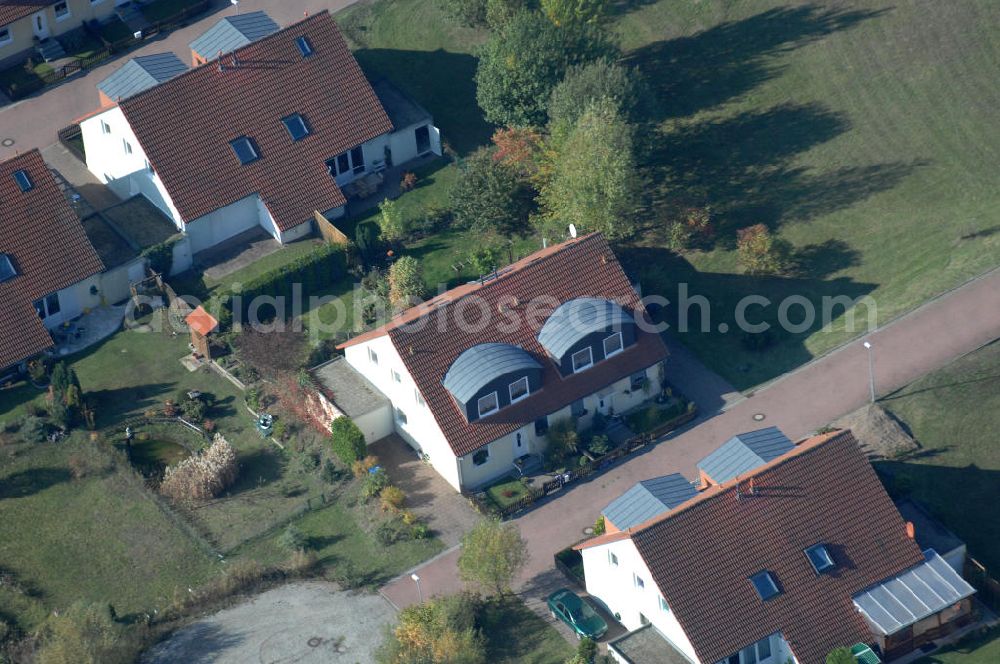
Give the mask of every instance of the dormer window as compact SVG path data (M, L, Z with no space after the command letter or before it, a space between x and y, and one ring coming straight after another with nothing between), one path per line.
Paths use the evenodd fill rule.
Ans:
M572 356L572 362L573 372L576 373L584 370L593 365L592 349L588 347L576 352Z
M825 545L821 544L817 544L808 548L804 551L814 570L818 574L822 574L833 569L836 565L829 551Z
M255 161L260 158L259 152L251 139L247 137L241 137L229 142L236 156L242 165L247 165Z
M22 193L26 193L34 188L34 184L29 174L24 170L18 170L13 173L13 177Z
M765 601L769 600L779 595L780 591L775 581L770 572L766 571L762 571L750 577L749 579L760 598Z
M498 394L495 392L491 393L478 399L478 414L480 418L488 415L498 410L499 408Z
M296 44L303 58L306 58L312 55L314 51L310 40L305 36L301 36L296 39Z
M527 377L522 377L509 385L509 390L510 402L514 403L528 396L529 394L529 382Z
M608 358L622 351L623 349L623 341L621 332L617 332L603 339L604 358Z
M13 263L9 255L0 253L0 282L8 281L17 275L16 269L14 268Z
M293 141L297 142L311 133L310 129L302 115L296 113L282 119L282 122L290 135Z

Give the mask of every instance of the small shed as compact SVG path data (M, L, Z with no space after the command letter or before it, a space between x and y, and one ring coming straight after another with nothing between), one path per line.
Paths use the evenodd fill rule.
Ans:
M191 343L195 354L205 359L211 359L211 353L209 335L217 329L219 325L218 321L200 305L185 318L185 321L189 327L191 334Z

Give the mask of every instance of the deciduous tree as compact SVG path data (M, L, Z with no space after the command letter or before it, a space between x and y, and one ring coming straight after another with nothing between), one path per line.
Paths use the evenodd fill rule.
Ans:
M398 624L387 631L384 643L377 653L376 658L379 664L484 664L487 660L485 639L475 625L476 617L480 610L478 602L473 596L461 594L453 596L436 598L421 604L410 606L400 612Z
M529 216L534 208L533 191L527 181L505 162L495 158L495 151L488 148L480 148L462 163L458 180L451 191L450 198L454 223L459 227L481 235L498 235L507 237L524 234L529 229Z
M609 6L608 0L540 0L542 12L557 26L586 25L597 25L603 22L608 16Z
M552 176L540 192L545 214L540 219L543 231L561 236L572 222L580 232L600 231L611 240L628 238L635 230L635 218L640 207L640 187L631 127L622 119L613 103L603 99L592 104L586 109L559 148L552 167Z
M391 305L397 309L403 309L417 303L423 296L426 290L421 262L411 256L403 256L391 265L389 271L389 296Z
M603 32L593 26L573 26L557 27L541 14L530 12L520 12L501 28L495 31L482 49L476 73L477 101L490 122L507 126L544 125L550 94L569 66L615 55L615 50Z
M788 244L772 236L767 226L763 224L756 224L737 231L737 251L739 260L746 273L753 275L769 275L778 274L787 267L789 254Z
M487 592L498 595L509 592L514 579L526 563L529 556L526 543L515 525L510 523L503 523L495 519L487 519L480 522L463 537L458 563L461 578L466 582L476 584Z
M555 132L564 132L573 127L584 111L592 104L602 99L608 99L617 110L620 117L629 122L639 121L646 107L650 93L639 75L635 70L607 59L601 59L593 62L569 67L562 81L553 89L548 108L550 124Z

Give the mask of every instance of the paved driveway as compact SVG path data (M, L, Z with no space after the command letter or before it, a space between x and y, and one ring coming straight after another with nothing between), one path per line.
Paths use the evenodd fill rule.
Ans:
M255 664L313 664L370 662L374 660L374 651L380 643L383 627L395 620L394 610L379 596L342 592L330 583L308 582L287 585L268 591L241 604L200 620L176 632L141 659L144 664Z
M235 14L237 10L226 0L216 0L216 9L191 25L160 38L155 38L140 48L74 78L60 85L0 109L0 140L11 139L15 142L8 146L0 146L0 160L6 159L34 148L41 148L57 142L57 132L99 107L96 85L123 65L132 57L172 51L185 63L191 64L190 43L223 16ZM239 10L244 13L264 9L281 27L302 18L305 12L312 14L328 8L332 12L352 4L355 0L241 0Z

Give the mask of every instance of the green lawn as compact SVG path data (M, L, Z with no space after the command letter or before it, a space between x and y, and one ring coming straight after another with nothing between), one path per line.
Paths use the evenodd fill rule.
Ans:
M25 630L34 628L54 609L64 608L77 599L112 602L119 615L167 607L176 588L186 588L201 583L220 571L219 563L168 517L148 494L140 480L123 467L75 480L71 478L68 461L82 447L82 434L64 443L31 445L13 444L0 454L0 567L14 572L20 584L32 592L23 595L0 588L0 613L10 613Z
M1000 660L1000 633L996 629L982 634L967 636L953 646L949 646L930 656L919 659L915 664L993 664Z
M1000 522L996 517L995 506L1000 503L1000 448L997 444L996 433L1000 424L1000 341L964 357L950 365L919 380L882 400L881 404L909 428L922 448L911 460L879 462L878 468L895 478L887 483L898 492L907 493L929 507L931 511L968 544L970 554L982 562L995 576L1000 574Z
M501 509L513 504L525 497L529 492L529 488L518 479L513 479L489 486L486 491L490 499Z
M638 240L617 250L628 270L643 282L645 293L660 293L677 303L679 282L712 300L711 330L682 333L680 338L707 363L742 390L772 379L864 331L847 332L842 308L834 308L832 327L821 330L822 316L803 333L773 333L769 349L749 350L736 330L734 309L742 296L759 292L775 302L765 313L752 306L749 319L776 322L778 301L797 294L822 307L823 296L874 297L881 324L993 266L1000 251L1000 233L992 211L1000 200L993 174L1000 119L1000 94L991 79L1000 55L1000 6L995 3L892 3L885 0L861 0L834 6L789 6L781 0L624 3L614 25L630 62L642 70L660 98L644 160L650 181L651 215ZM445 139L463 154L488 141L490 128L483 123L474 98L475 47L484 35L455 25L434 0L379 0L337 14L367 71L388 77L432 111ZM764 221L793 246L799 269L787 278L751 279L742 274L734 250L735 228ZM665 230L677 206L710 205L715 215L715 246L680 256L666 250ZM427 254L428 274L450 261ZM668 320L676 323L676 309L669 309Z
M346 489L347 495L333 504L308 513L292 522L308 537L308 548L316 553L319 564L337 578L338 573L347 574L357 585L374 586L383 584L405 571L434 556L444 548L442 542L435 538L397 542L386 547L376 540L373 533L378 521L383 519L376 501L355 503L358 487L352 485ZM249 543L237 552L242 557L251 557L266 564L280 562L288 558L288 552L278 543L283 529L278 529L267 536Z

